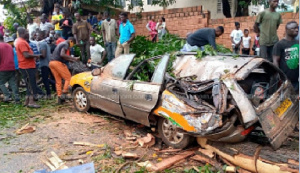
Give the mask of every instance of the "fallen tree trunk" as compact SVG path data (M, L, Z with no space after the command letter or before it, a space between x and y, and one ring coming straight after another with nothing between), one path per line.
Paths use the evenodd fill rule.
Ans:
M297 150L293 150L287 146L283 146L283 147L275 151L269 146L261 146L257 144L249 142L245 142L237 144L228 144L216 142L211 142L207 143L205 139L198 138L197 140L200 145L204 148L213 152L230 163L236 166L238 166L244 169L252 172L267 173L275 173L279 172L283 173L294 172L299 172L299 157L298 159L299 151Z

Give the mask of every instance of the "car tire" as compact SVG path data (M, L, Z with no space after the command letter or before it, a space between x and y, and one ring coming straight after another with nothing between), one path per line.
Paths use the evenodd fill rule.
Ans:
M88 97L87 92L81 87L77 87L73 92L73 99L74 107L75 107L77 111L82 112L87 112L90 108L90 101Z
M177 128L170 120L160 117L158 121L158 131L160 136L165 144L172 147L176 149L182 149L188 146L192 140L192 138L190 135L182 133L177 131Z

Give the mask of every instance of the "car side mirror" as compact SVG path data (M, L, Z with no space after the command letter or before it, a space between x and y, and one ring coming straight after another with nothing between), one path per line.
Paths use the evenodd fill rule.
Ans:
M92 70L92 72L91 72L93 76L97 76L101 74L102 73L102 69L101 68L97 68L97 69Z

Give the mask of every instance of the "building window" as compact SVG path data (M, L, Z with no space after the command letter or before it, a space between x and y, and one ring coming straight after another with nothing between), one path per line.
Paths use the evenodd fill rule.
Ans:
M139 6L139 4L143 1L141 0L131 0L131 4L133 7L138 6Z
M153 1L154 0L147 0L147 5L151 5Z
M223 7L222 0L218 0L217 3L217 13L223 13ZM232 8L232 0L228 0L230 7L231 10Z

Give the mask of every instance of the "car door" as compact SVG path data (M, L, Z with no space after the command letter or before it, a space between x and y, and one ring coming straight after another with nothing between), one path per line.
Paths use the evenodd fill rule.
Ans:
M164 82L164 77L169 59L169 55L164 55L161 59L156 68L152 76L151 82L147 82L127 80L123 81L128 85L125 87L121 87L120 95L121 105L127 119L149 126L150 126L148 117L151 112L156 105L159 98L161 89Z
M111 114L119 116L124 117L124 116L120 102L120 92L119 88L125 87L126 83L122 80L124 79L127 71L135 55L133 53L128 55L123 55L115 59L105 66L103 72L98 76L94 77L91 83L91 105Z

